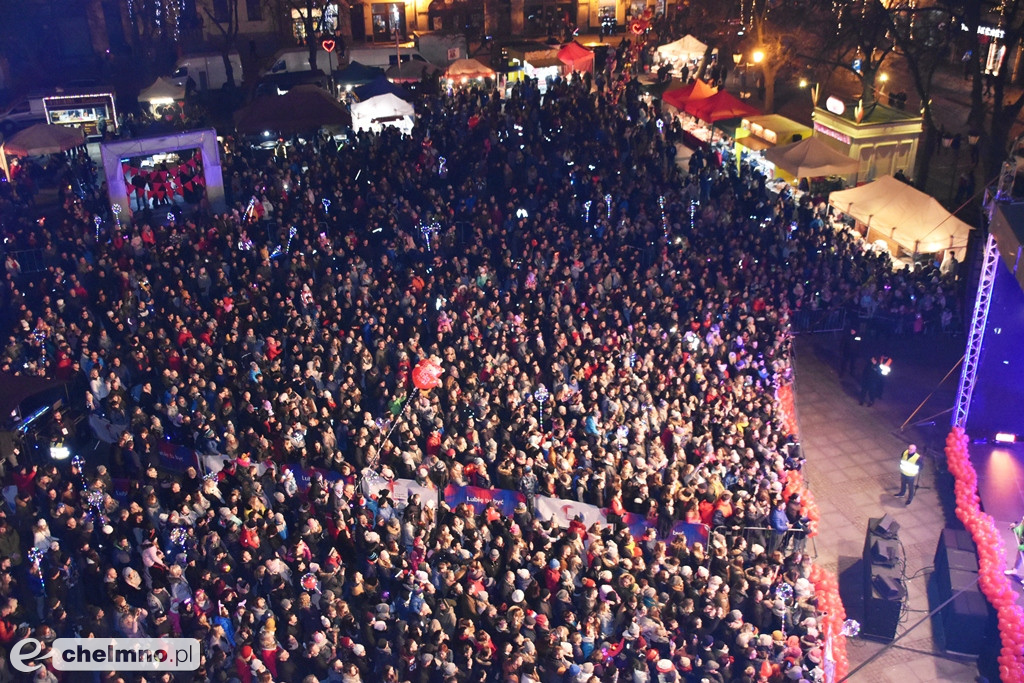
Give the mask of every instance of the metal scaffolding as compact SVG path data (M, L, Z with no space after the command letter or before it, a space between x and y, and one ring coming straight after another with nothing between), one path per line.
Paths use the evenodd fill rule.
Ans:
M987 238L984 249L983 260L967 342L961 376L957 394L952 424L966 429L966 425L980 358L999 259L999 253L994 235L990 233Z

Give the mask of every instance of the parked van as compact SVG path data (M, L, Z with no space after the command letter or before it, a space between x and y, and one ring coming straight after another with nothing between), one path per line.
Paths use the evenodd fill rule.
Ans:
M175 69L170 78L178 85L185 86L189 78L193 80L198 90L220 89L227 83L227 75L222 53L212 52L210 53L201 53L183 56L177 63ZM231 52L229 56L235 85L240 85L242 81L242 66L239 52Z
M41 96L34 96L18 100L8 109L0 114L0 132L5 138L20 130L35 124L46 122L46 117Z
M308 47L280 49L274 56L270 66L261 71L261 76L310 71L309 54ZM316 68L325 72L338 67L339 56L328 53L318 46L316 52Z
M366 66L378 67L386 69L390 66L397 64L399 52L403 63L410 60L424 62L428 62L412 43L397 48L393 45L382 45L349 48L346 53L347 63L358 62Z

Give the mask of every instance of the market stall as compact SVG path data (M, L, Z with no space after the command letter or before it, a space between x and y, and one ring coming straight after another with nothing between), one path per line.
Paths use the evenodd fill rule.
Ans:
M234 118L236 130L243 134L285 135L313 131L325 126L346 126L351 124L351 117L342 104L335 100L326 92L314 86L297 86L284 95L270 95L259 98L236 112Z
M723 124L715 125L717 123L744 117L756 116L761 113L752 106L746 104L725 91L719 91L713 95L700 99L691 99L684 104L683 112L680 117L684 135L684 144L692 150L723 140Z
M496 74L494 70L475 59L470 58L457 60L451 64L445 72L445 77L449 85L463 84L467 84L473 81L481 81L486 78L494 78Z
M593 51L588 49L574 41L567 44L558 51L557 57L564 66L566 71L570 73L575 71L593 73L595 56Z
M385 73L387 79L393 83L410 84L417 84L434 77L441 73L441 69L435 65L425 62L410 60L398 65L391 66Z
M768 178L778 177L790 182L796 181L796 177L766 158L764 153L780 145L784 145L811 137L811 128L807 126L777 114L761 116L744 118L735 136L735 147L737 167L744 162L756 167Z
M817 137L812 136L790 144L764 150L764 158L793 178L814 178L830 176L846 176L857 173L859 162L835 150Z
M349 91L358 86L370 83L385 73L382 68L367 66L355 60L343 69L335 71L333 75L336 86L341 90Z
M45 118L48 123L70 127L81 128L87 137L100 137L106 132L116 133L118 125L114 90L106 88L98 89L66 89L56 94L42 97Z
M688 35L673 42L659 46L656 50L656 62L660 64L668 64L674 73L680 74L685 66L691 71L701 63L707 51L707 45L692 35Z
M411 133L414 123L415 111L413 105L390 93L386 93L351 104L352 124L355 131L366 131L379 132L386 127L395 127L407 134Z
M144 103L155 115L161 107L172 106L183 103L185 99L185 87L165 77L158 77L151 85L140 92L138 98L138 102Z
M964 260L971 226L951 214L934 198L901 181L886 175L867 185L831 193L828 200L830 206L854 219L858 230L870 244L882 240L896 258L920 254L935 254L952 249L960 261Z
M352 92L361 102L377 96L385 94L390 94L400 99L407 101L411 101L412 95L405 89L391 82L384 74L367 84L354 88Z
M718 92L718 88L710 85L703 80L697 79L682 87L666 91L662 96L663 103L672 107L681 112L687 103L692 100L704 99L710 97Z
M11 178L7 157L24 157L57 154L71 150L86 144L83 130L79 128L71 128L49 124L38 123L17 133L0 145L0 166L6 178Z

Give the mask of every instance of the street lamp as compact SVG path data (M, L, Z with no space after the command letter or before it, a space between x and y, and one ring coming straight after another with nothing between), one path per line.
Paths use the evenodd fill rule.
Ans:
M810 92L813 105L816 106L818 102L820 89L820 84L817 82L813 82ZM807 78L801 78L799 82L799 86L801 89L806 88L812 84Z
M742 53L734 53L732 56L734 63L734 65L739 66L740 63L743 57Z
M752 54L753 61L755 64L759 64L765 59L765 54L763 50L757 48Z

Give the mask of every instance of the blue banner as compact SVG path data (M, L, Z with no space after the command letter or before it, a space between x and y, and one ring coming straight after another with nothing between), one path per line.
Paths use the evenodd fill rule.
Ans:
M158 457L161 468L175 472L183 473L190 467L194 467L199 470L199 461L197 453L193 450L184 446L173 444L165 441L161 443L158 449Z

